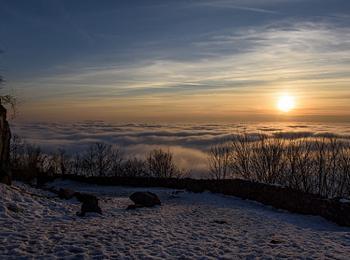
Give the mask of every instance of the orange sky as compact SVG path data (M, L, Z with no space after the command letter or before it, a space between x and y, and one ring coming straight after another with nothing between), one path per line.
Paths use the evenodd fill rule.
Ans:
M349 1L340 0L315 2L310 0L300 1L251 0L247 1L171 1L163 0L161 5L142 1L138 4L122 4L118 1L111 1L103 5L97 1L80 9L76 2L58 3L59 7L43 2L34 3L31 9L11 1L6 2L0 12L0 24L7 24L0 28L1 41L0 48L5 51L1 56L1 72L6 80L5 91L14 93L20 99L18 120L77 121L85 119L130 122L169 122L278 120L348 121L350 117L350 50ZM278 99L287 93L295 100L295 107L286 114L277 109Z

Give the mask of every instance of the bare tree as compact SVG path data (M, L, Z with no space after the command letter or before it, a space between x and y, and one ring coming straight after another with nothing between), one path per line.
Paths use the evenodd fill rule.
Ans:
M79 153L76 153L73 158L72 161L72 174L78 176L82 175L84 174L83 169L84 171L84 165L83 160Z
M72 171L72 162L71 158L67 155L65 150L63 149L58 149L57 153L51 154L53 155L48 155L47 159L49 165L49 169L52 175L63 175L67 174Z
M343 147L340 153L339 160L339 180L338 184L336 188L337 192L336 196L339 197L344 196L346 197L350 197L350 144L348 141Z
M71 161L69 157L64 149L59 149L58 152L58 156L59 170L59 174L63 175L68 174L71 170Z
M6 94L1 94L0 97L0 104L6 105L10 106L12 112L12 116L13 118L16 114L17 110L17 99L14 95ZM3 87L4 79L2 75L0 75L0 88L2 88ZM4 53L2 52L4 51L0 50L0 54Z
M124 171L123 168L123 164L124 160L121 151L115 146L110 149L110 154L109 154L111 166L110 167L110 175L116 176L120 176L123 175Z
M312 186L311 179L309 175L311 174L313 165L312 160L311 145L306 138L302 138L304 139L290 140L284 152L285 152L286 166L284 180L281 182L284 184L295 189L299 189L306 192L311 192Z
M146 166L146 162L143 160L142 160L135 157L133 158L131 158L125 161L122 166L123 172L123 176L128 177L145 177L147 174Z
M306 138L287 139L279 137L270 137L263 135L259 136L257 140L249 138L246 134L235 137L232 142L230 149L225 149L220 146L214 146L211 150L209 156L209 169L211 174L217 179L221 179L227 176L226 165L229 164L235 177L272 184L278 184L286 186L306 192L318 194L322 196L329 197L349 196L350 192L350 142L333 137L321 138L314 138L310 137Z
M112 163L110 155L111 155L112 149L111 145L109 145L102 143L97 143L91 147L95 152L96 164L97 172L98 176L104 176L108 175L108 174L111 169Z
M245 179L252 180L254 179L253 172L251 168L251 161L253 152L252 148L253 148L252 144L253 144L248 135L245 133L241 135L235 136L231 142L231 164L230 164L234 176L241 177Z
M22 167L23 167L23 157L25 153L25 142L17 135L13 135L10 146L10 167L13 169L18 169Z
M83 171L89 176L107 176L109 173L111 169L112 165L111 152L112 154L112 146L107 144L101 143L97 143L90 145L86 152L84 153L83 158Z
M169 178L180 177L183 175L183 171L182 171L174 164L173 157L172 153L169 151L164 151L161 149L155 149L149 153L146 162L148 174L150 176L160 178Z
M226 179L230 177L232 177L231 166L231 161L232 155L231 151L230 146L226 144L212 146L209 152L208 161L210 173L212 177L218 180Z
M254 171L258 181L268 183L278 183L282 173L285 165L283 153L284 147L284 142L282 139L270 138L261 135L258 142L253 143L256 144L252 147L253 151L251 162Z

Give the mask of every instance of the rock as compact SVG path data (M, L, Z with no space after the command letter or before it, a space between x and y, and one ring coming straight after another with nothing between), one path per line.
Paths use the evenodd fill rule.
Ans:
M13 203L7 205L7 209L15 213L19 213L23 211L21 208L19 208L17 204Z
M279 244L283 242L278 240L273 239L269 242L272 244Z
M224 220L214 220L213 223L220 224L228 224L228 222Z
M97 213L102 214L102 211L98 204L98 198L95 196L90 194L82 193L75 193L76 198L82 203L81 210L81 212L76 215L81 216L85 216L85 213L89 212L93 212Z
M8 185L11 185L11 174L9 162L10 154L10 145L11 133L10 128L8 122L6 118L6 110L1 104L1 98L0 100L0 182L4 183Z
M76 192L75 191L70 189L66 189L60 188L58 192L58 194L59 198L69 200L67 199L71 199L75 196Z
M10 186L12 182L11 179L12 178L8 175L3 175L2 177L0 173L0 183L2 183Z
M157 205L161 205L161 202L157 195L153 193L149 192L134 192L129 198L135 203L135 207L152 207Z

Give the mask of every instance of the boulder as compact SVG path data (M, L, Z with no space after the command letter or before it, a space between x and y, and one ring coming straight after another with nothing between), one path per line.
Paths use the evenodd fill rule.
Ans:
M149 192L136 192L129 196L129 198L135 203L135 208L138 207L152 207L157 205L161 205L161 202L159 198L156 194Z
M222 225L223 224L228 224L228 222L224 220L214 220L213 223Z
M83 193L75 193L76 198L82 203L81 208L81 212L80 212L76 215L81 216L85 216L85 213L90 212L92 212L102 214L102 211L100 207L99 208L98 198L94 195Z
M283 242L278 240L273 239L269 242L272 244L279 244Z
M1 175L0 173L0 183L2 183L10 186L12 182L11 177L12 176L6 175Z
M12 203L7 205L7 209L15 213L18 213L23 212L23 208L22 210L16 203Z
M58 192L58 194L59 198L69 200L67 199L71 199L75 196L76 192L75 191L70 189L66 189L60 188Z

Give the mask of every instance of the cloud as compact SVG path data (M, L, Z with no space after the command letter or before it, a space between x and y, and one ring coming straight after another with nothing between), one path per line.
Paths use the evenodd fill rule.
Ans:
M294 132L281 132L273 133L273 136L278 138L285 139L292 139L305 138L314 136L314 134L313 132L303 131L298 131Z
M147 153L152 149L161 147L174 153L174 158L179 166L187 170L191 170L194 175L198 175L205 174L207 169L207 152L211 146L232 140L234 136L244 133L248 134L250 140L256 140L259 135L273 136L279 138L291 139L309 137L338 137L345 138L350 140L350 126L346 124L340 125L308 124L309 125L284 123L231 124L129 124L119 124L107 123L100 121L90 121L71 124L45 123L16 123L12 126L13 132L23 138L29 143L33 143L41 146L44 151L55 152L61 147L71 153L80 152L84 151L88 145L98 142L102 142L117 145L126 157L133 156L144 158ZM298 131L299 127L303 131Z
M278 14L279 12L273 10L251 6L251 3L242 1L232 1L218 0L216 1L199 1L194 4L194 5L204 7L218 8L233 9L241 11L243 11L268 14ZM255 6L259 2L254 2Z
M349 80L349 67L350 29L333 22L295 21L291 19L286 19L281 21L257 26L240 27L234 30L226 29L222 32L210 34L201 39L192 39L188 43L193 55L188 55L183 59L179 60L179 50L166 49L160 50L167 53L167 59L160 54L145 58L131 64L125 63L116 63L96 65L92 66L81 64L77 67L70 67L67 73L59 74L58 70L54 71L58 74L37 79L32 82L22 83L32 94L33 88L39 89L37 98L47 99L51 97L76 100L78 98L82 100L107 98L140 97L147 98L168 95L187 95L236 91L242 92L265 88L277 88L281 85L288 85L292 88L299 88L303 85L311 89L315 86L322 87L327 84L340 85Z
M161 145L141 144L129 146L125 149L126 156L133 156L144 159L147 154L154 149L162 149L171 151L174 155L174 161L178 167L185 171L189 171L190 176L195 177L204 177L207 173L207 156L208 156L206 152L191 148L176 145L170 146Z

